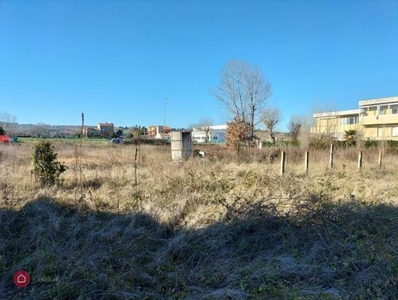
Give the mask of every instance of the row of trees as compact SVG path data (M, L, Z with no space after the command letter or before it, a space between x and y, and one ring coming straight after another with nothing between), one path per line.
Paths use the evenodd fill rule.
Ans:
M5 127L9 128L8 129L7 131L10 133L12 133L14 125L16 124L17 120L17 118L13 115L5 111L1 111L0 114L0 135L4 135L6 133L5 131Z
M280 121L282 117L282 113L277 107L266 105L272 93L272 87L259 68L244 61L234 60L226 64L220 73L220 84L211 92L215 98L226 110L232 121L228 122L227 139L232 147L239 149L240 145L244 142L253 143L256 139L254 132L255 128L259 123L263 122L269 135L271 141L275 143L274 131L276 126ZM292 116L288 126L291 139L296 142L305 122L304 117L298 116Z

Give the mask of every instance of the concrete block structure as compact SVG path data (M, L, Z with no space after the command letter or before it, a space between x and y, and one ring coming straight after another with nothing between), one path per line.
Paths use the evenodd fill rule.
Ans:
M192 154L192 142L191 131L171 131L171 150L172 160L175 161L186 159L188 159Z

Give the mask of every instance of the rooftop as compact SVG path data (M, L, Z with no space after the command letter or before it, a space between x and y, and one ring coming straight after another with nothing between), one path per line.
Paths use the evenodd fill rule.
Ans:
M387 97L383 98L371 99L359 101L359 106L365 106L379 104L392 103L397 102L398 104L398 96L394 96L396 97Z
M328 117L333 118L337 116L346 116L357 115L360 113L360 109L353 109L353 110L335 111L319 113L315 113L314 112L313 117L318 118L323 118Z

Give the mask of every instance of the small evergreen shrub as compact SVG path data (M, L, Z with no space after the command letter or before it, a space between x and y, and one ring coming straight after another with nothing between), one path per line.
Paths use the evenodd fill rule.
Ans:
M373 140L367 139L364 144L365 148L378 148L379 144L380 143L376 140Z
M62 173L66 171L67 167L64 163L61 163L56 160L58 154L54 150L54 146L49 142L45 140L40 140L35 146L33 155L31 157L34 169L33 170L34 175L36 180L39 182L41 186L50 186L61 183L60 176Z
M398 148L398 141L394 140L388 140L387 143L388 147L394 148Z

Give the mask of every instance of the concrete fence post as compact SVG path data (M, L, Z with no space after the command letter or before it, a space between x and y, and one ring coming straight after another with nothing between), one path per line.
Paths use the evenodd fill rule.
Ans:
M358 155L358 168L360 172L362 168L362 159L363 153L361 150Z
M281 162L280 175L282 176L285 172L285 151L281 151Z
M304 164L305 174L308 175L309 169L309 151L305 151L305 157Z
M330 172L333 168L333 160L334 150L334 146L332 143L330 146L330 153L329 162L329 166Z

